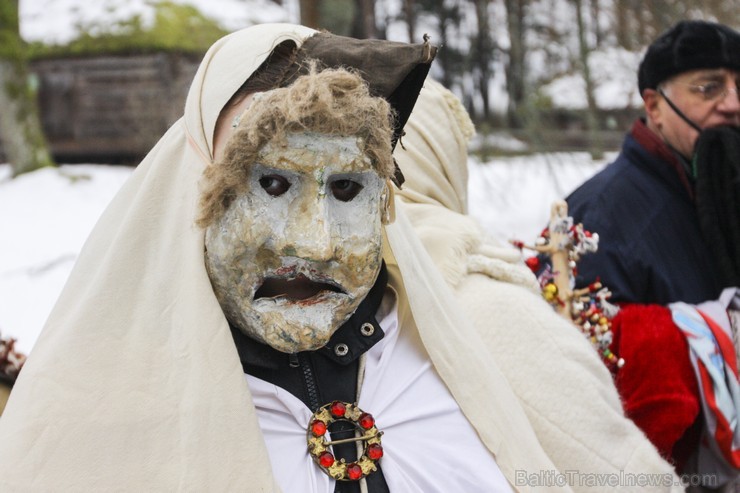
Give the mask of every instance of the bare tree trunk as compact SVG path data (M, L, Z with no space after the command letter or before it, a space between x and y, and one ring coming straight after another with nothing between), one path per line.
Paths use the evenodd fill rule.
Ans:
M681 17L680 6L678 9L670 3L664 0L654 0L653 5L652 13L654 20L654 24L656 35L670 28L675 21Z
M592 21L593 23L593 28L596 40L595 47L600 47L603 43L604 38L604 34L601 28L600 21L601 11L600 0L590 0Z
M641 45L646 45L652 37L651 31L648 25L648 18L651 16L647 9L642 6L640 0L630 0L631 6L630 10L635 18L636 29L638 42Z
M629 21L629 6L627 0L615 0L615 7L614 5L616 22L616 36L618 45L626 49L632 49L634 43L631 35L631 31L628 23Z
M438 25L440 37L439 44L442 48L438 52L436 59L439 61L439 65L442 70L441 82L446 87L452 87L453 77L451 67L449 51L443 48L448 46L448 29L449 19L442 13L439 17Z
M415 2L414 0L404 0L403 5L403 9L405 16L408 30L409 42L414 43L416 40L415 36L416 26L416 15L414 6Z
M599 143L596 138L596 133L598 125L598 119L597 108L594 95L594 86L590 71L589 60L590 49L587 43L585 28L583 20L582 0L574 0L578 32L579 50L579 57L582 73L585 83L587 101L586 120L587 131L589 135L589 144L592 156L596 157L600 157L603 152Z
M509 97L507 112L508 125L513 128L522 128L525 122L520 113L524 103L525 93L525 31L524 23L525 19L525 0L505 0L507 15L507 24L510 40L509 59L506 65L506 84Z
M375 10L375 0L361 0L364 31L365 38L377 38Z
M321 0L299 0L301 24L313 28L320 28L320 8Z
M13 168L13 176L54 164L47 149L45 140L41 128L35 96L28 83L28 76L23 43L20 37L18 21L18 0L6 0L0 3L0 139L5 153Z
M483 103L483 116L486 121L490 116L489 82L492 77L491 61L493 53L493 43L491 37L488 12L489 0L474 0L477 20L477 34L474 41L475 43L473 66L478 68L478 80L477 82L479 93Z

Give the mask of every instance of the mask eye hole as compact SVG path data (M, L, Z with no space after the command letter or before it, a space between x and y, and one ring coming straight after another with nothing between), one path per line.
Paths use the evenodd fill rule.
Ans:
M288 191L291 185L287 179L279 175L264 175L259 180L260 186L270 195L276 197L281 195Z
M333 196L338 200L344 202L348 202L355 198L363 188L362 185L354 181L347 179L334 180L330 185L330 189Z

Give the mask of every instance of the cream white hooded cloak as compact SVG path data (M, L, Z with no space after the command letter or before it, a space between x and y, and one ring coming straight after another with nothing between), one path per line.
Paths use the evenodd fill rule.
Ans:
M475 221L467 215L467 142L474 132L469 117L456 97L436 82L427 81L405 129L406 134L394 154L407 179L402 191L397 191L398 214L406 215L452 289L457 305L473 323L485 346L509 382L526 413L544 450L561 473L573 472L568 481L575 491L682 491L672 467L664 461L640 430L624 415L618 395L608 371L594 350L576 328L555 313L542 298L535 277L521 261L515 250L497 245L485 238ZM659 484L637 488L637 475L650 475ZM548 482L546 475L538 475L541 471L520 466L520 473L534 473L534 481ZM595 483L596 475L617 480L617 484Z
M256 26L232 34L215 43L203 60L187 98L184 116L169 129L113 200L94 229L15 386L0 423L0 491L277 491L253 403L227 323L214 294L204 265L204 231L195 225L199 196L198 183L204 168L212 161L214 127L223 105L280 42L291 39L299 45L314 32L305 27L278 24ZM516 469L550 470L554 467L541 447L516 396L496 364L487 341L464 316L443 277L438 273L403 212L399 210L395 223L386 228L386 259L392 284L398 292L402 330L418 330L426 351L443 381L509 481L514 484Z

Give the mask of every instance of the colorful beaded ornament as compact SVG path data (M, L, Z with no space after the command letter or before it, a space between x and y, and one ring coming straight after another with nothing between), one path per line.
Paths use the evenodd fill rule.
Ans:
M378 430L372 415L363 411L355 404L337 401L321 406L313 415L308 424L307 435L308 451L318 466L328 475L338 481L355 481L367 476L377 470L376 462L383 456L383 449L381 443L381 437L383 433ZM333 444L363 441L363 451L359 460L349 463L342 459L337 460L330 448ZM336 421L347 421L353 423L361 435L356 437L333 441L327 441L327 432L330 425Z
M577 263L582 255L597 251L599 240L598 235L585 230L582 224L574 224L573 218L567 215L567 203L559 201L553 204L549 227L544 230L536 240L534 246L530 246L520 241L511 241L519 250L528 249L549 256L551 265L542 266L537 256L526 258L525 263L538 277L543 297L556 311L575 324L598 352L606 365L612 370L620 368L625 364L624 360L612 352L610 348L613 338L611 327L611 321L618 311L618 307L608 302L611 292L597 281L585 288L574 289L577 272Z

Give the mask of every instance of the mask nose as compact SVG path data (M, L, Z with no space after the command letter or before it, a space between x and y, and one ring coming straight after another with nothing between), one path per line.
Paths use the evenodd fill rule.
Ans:
M333 245L329 220L326 208L325 199L321 197L316 197L311 200L304 201L286 229L286 236L280 252L283 256L295 256L306 260L321 261L326 261L331 259L333 255Z

